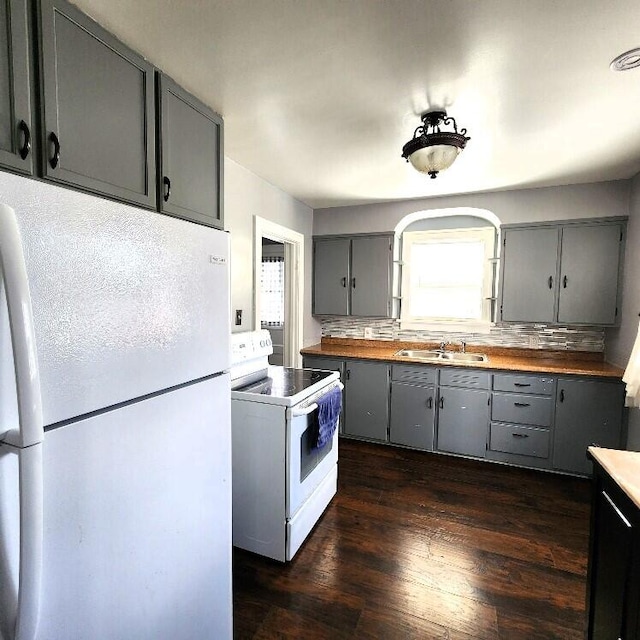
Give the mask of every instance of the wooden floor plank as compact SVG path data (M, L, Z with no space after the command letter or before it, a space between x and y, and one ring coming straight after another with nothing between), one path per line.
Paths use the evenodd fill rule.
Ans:
M497 640L582 639L590 504L590 484L582 479L348 440L340 440L339 492L293 561L284 565L237 549L234 555L234 636L237 640L274 638L399 639Z

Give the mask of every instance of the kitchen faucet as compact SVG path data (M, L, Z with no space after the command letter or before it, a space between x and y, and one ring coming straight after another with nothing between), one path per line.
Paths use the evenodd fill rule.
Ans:
M441 341L440 344L440 346L438 350L441 353L445 353L446 349L446 346L451 343L449 342Z

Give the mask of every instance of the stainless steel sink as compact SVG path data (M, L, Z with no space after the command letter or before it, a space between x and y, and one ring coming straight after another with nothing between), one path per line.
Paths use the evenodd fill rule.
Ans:
M473 353L451 352L444 352L436 350L408 350L399 350L395 355L423 361L432 362L487 362L488 358L485 354Z
M446 352L441 354L443 360L455 361L462 362L484 362L488 361L488 357L484 354L474 353L450 352Z
M395 355L414 359L430 361L435 361L442 360L442 352L438 351L420 350L399 350Z

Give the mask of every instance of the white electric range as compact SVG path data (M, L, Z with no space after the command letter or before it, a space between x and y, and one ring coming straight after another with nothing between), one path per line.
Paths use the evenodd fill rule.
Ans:
M233 545L281 561L292 559L337 491L338 430L322 449L314 448L317 429L314 418L318 399L337 386L343 389L337 372L270 366L267 361L272 349L269 331L262 330L232 335L231 395L232 399L233 519Z

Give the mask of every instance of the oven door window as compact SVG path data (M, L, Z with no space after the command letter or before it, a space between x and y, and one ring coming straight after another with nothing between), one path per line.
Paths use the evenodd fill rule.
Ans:
M302 483L332 450L333 446L333 437L322 449L316 449L315 444L317 440L317 427L313 420L309 420L307 428L302 434L300 438L300 478L299 482Z

